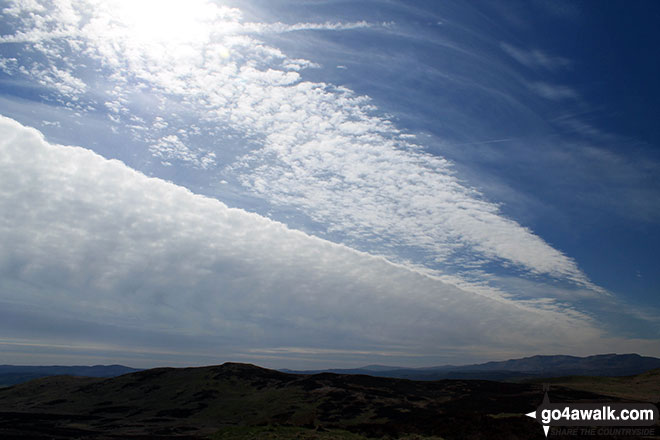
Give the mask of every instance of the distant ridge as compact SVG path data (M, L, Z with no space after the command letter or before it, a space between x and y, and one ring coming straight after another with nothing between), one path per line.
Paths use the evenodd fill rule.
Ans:
M383 365L379 365L373 364L375 365L370 365L363 367L360 368L362 369L372 371L389 371L401 369L404 369L404 367L396 367Z
M539 355L517 359L458 366L451 365L420 368L411 368L389 367L380 365L349 369L305 370L281 370L289 373L306 374L315 374L326 372L341 374L363 374L382 377L401 378L417 380L466 379L501 380L508 381L540 377L557 377L574 375L597 376L627 376L640 374L652 369L660 368L660 358L641 356L637 354L602 354L584 357L561 355Z
M525 379L561 377L566 376L629 376L639 374L660 367L660 358L641 356L637 354L602 354L584 357L561 355L538 355L524 358L457 366L452 365L418 368L410 368L381 365L372 365L351 369L291 370L286 369L278 370L285 373L304 374L334 373L339 374L359 374L379 377L398 378L416 380L475 379L505 381L516 381ZM0 387L13 385L40 378L58 375L81 376L103 378L109 378L144 370L118 365L72 366L26 366L0 365Z
M26 366L0 365L0 386L9 386L40 378L58 375L81 376L103 378L107 378L119 376L125 374L141 371L142 370L119 365L72 366Z

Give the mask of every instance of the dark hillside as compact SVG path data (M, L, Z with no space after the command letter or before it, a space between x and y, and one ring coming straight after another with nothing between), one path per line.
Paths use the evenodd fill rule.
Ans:
M541 385L462 380L423 382L358 375L340 375L328 373L313 375L293 375L244 364L227 363L221 366L182 369L166 368L148 370L108 379L69 377L50 377L0 390L0 438L99 439L177 438L182 439L200 438L213 434L218 438L285 438L295 432L297 437L315 439L403 438L484 439L544 439L539 425L523 415L537 407L542 397ZM553 400L561 401L608 400L602 396L586 391L557 388L552 391Z

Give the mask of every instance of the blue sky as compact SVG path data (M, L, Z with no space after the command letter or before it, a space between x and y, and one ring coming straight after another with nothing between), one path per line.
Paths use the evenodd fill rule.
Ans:
M660 273L656 251L660 247L659 62L656 53L660 7L651 2L511 2L283 1L103 2L93 0L45 2L26 0L0 3L0 122L2 157L0 161L0 241L1 363L122 363L135 366L207 364L233 360L290 368L353 366L372 363L420 366L502 359L533 354L631 352L660 356Z

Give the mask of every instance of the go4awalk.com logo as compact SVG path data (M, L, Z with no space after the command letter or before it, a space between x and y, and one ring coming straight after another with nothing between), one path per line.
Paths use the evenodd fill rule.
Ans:
M646 403L551 403L546 390L542 403L535 411L525 414L540 423L547 438L551 427L574 427L562 431L561 434L600 435L616 434L633 435L646 435L650 433L640 431L654 431L653 427L645 430L639 429L630 429L630 427L651 427L658 421L659 416L658 409L654 404ZM626 427L618 430L603 427ZM582 427L579 431L577 427Z

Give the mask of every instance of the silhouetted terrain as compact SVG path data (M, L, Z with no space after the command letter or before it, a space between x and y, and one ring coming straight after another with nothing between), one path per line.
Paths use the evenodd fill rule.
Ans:
M603 354L585 357L567 356L563 355L545 356L541 355L498 362L457 366L452 365L422 368L406 368L375 365L352 369L304 370L281 370L285 372L299 374L316 374L324 372L331 372L339 374L365 374L382 377L403 378L414 380L467 379L476 379L506 381L518 381L523 379L567 376L572 375L601 376L625 376L639 374L654 368L660 368L660 358L646 357L635 354Z
M541 384L505 383L476 380L447 380L424 382L359 375L341 375L326 373L315 375L294 375L243 364L228 363L221 366L177 369L163 368L148 370L107 379L60 376L44 378L0 390L0 438L67 439L131 439L162 438L194 439L212 436L217 439L314 439L318 440L380 438L439 439L544 439L540 424L522 415L537 408L543 396ZM553 386L551 393L552 401L606 401L616 399L588 391ZM658 386L658 375L648 375L644 386Z

